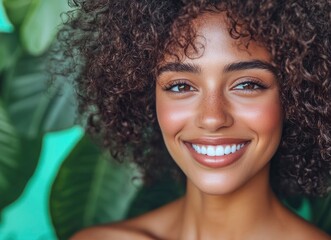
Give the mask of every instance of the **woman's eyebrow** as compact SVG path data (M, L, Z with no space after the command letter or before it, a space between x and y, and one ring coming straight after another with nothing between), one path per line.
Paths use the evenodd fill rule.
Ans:
M162 66L157 70L157 74L158 76L165 72L186 72L195 73L199 73L201 72L201 68L197 65L191 63L187 63L175 62L173 63L168 63Z
M243 70L256 69L261 69L270 71L270 72L276 76L277 76L277 72L276 68L269 63L264 61L258 60L253 60L251 61L242 61L229 64L225 66L224 71L225 72L239 71Z
M243 61L232 63L229 64L225 66L223 72L227 73L228 72L245 70L254 69L262 69L267 70L274 74L276 77L277 73L276 68L269 63L264 61L258 60L253 60L251 61ZM198 65L190 63L172 62L174 63L168 63L162 66L157 70L157 74L158 76L165 72L183 72L196 73L200 73L202 69Z

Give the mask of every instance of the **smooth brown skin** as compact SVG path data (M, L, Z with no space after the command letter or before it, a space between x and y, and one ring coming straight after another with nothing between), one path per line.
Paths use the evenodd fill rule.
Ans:
M270 70L257 67L241 70L225 71L226 66L233 63L259 60L267 63L271 61L269 53L256 43L251 42L248 49L243 50L228 34L223 16L219 14L205 14L193 22L199 34L204 37L200 39L205 47L198 58L191 59L185 58L182 63L194 64L199 70L180 71L167 69L160 74L157 80L156 95L157 115L166 145L172 157L187 176L187 191L184 197L161 208L134 219L106 226L93 227L82 231L75 235L71 240L92 239L181 239L185 240L208 239L254 240L277 239L306 240L318 239L322 240L331 238L283 207L272 192L269 183L269 162L280 142L283 116L279 98L279 89L274 75ZM207 167L197 162L184 143L192 141L198 142L205 139L236 139L250 141L245 150L232 164L218 168ZM251 79L258 80L265 88L252 83ZM162 65L166 65L173 62L169 56Z

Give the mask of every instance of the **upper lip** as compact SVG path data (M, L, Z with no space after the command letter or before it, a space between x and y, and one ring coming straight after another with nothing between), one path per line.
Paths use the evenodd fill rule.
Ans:
M248 139L234 138L199 138L195 139L184 141L185 142L193 144L208 145L225 145L236 144L245 143L249 141Z

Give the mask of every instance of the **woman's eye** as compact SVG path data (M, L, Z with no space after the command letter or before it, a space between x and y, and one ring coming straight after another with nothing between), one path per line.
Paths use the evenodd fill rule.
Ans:
M181 84L176 84L168 88L169 91L176 92L184 92L193 91L194 89L193 87L187 84L183 83Z
M265 87L260 84L253 82L245 82L241 83L235 86L233 89L238 90L250 90L265 89Z

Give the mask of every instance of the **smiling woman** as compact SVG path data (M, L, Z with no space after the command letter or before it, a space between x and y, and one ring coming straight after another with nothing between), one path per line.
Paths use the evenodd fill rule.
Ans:
M112 1L101 0L81 2L78 17L70 20L60 36L71 48L80 52L85 60L82 73L77 79L82 111L88 112L90 119L88 129L93 133L102 135L105 146L120 160L124 155L140 166L146 183L167 176L173 176L186 183L186 192L183 197L154 211L123 222L89 228L76 234L73 239L299 239L331 239L327 235L295 215L280 203L279 196L296 195L319 196L325 194L330 186L331 154L330 143L331 135L330 131L331 101L329 30L331 4L327 0L307 1L285 1L264 0L256 4L254 0L238 1L152 1Z
M231 38L227 32L224 17L218 14L204 14L193 22L198 26L196 30L198 35L203 37L205 41L204 48L200 49L199 58L189 58L181 59L180 65L186 64L192 68L179 67L166 69L168 64L174 65L174 59L165 55L163 71L157 76L156 93L156 108L158 120L166 146L172 157L187 177L187 184L197 187L200 191L210 194L226 194L235 191L262 173L265 177L263 182L268 183L269 162L277 149L281 138L283 114L281 108L278 83L274 74L269 69L273 68L270 62L270 55L266 49L258 46L255 42L251 42L248 48L243 50L238 48L235 40Z

